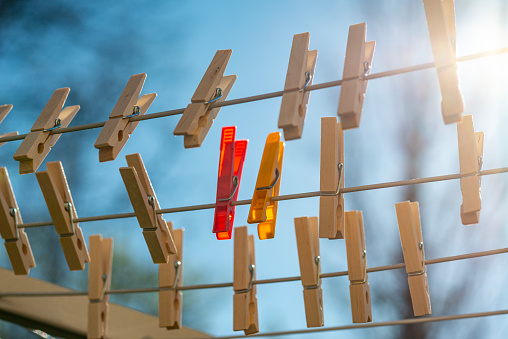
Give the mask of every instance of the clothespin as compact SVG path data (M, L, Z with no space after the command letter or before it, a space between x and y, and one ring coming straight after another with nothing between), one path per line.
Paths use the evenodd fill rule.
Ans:
M247 148L248 140L235 140L236 130L236 126L230 126L228 127L223 127L221 139L217 189L215 214L214 216L213 233L216 233L217 240L231 239L231 235L234 223L235 207L230 203L237 200L243 166Z
M35 267L35 262L29 241L24 230L17 227L22 223L22 219L6 168L2 167L0 170L0 234L5 241L5 245L13 270L16 275L27 275L31 268Z
M363 219L363 215L361 211L349 211L345 213L345 235L348 269L348 274L350 282L350 290L352 317L353 323L363 323L372 321L372 312L370 286L368 282L367 265L367 255Z
M169 329L182 329L182 311L183 299L182 292L175 289L182 285L183 277L183 241L184 229L178 229L173 231L174 239L178 253L170 255L167 264L159 264L159 286L161 289L159 292L159 327L165 327ZM171 222L167 222L169 230L173 230Z
M343 74L343 80L341 87L338 110L338 115L342 124L342 128L345 130L359 127L367 85L367 81L363 78L369 74L371 70L375 47L375 41L370 41L366 42L366 22L349 26L349 31L345 59Z
M113 109L109 117L101 131L94 145L95 148L99 149L99 161L104 162L114 160L122 149L140 121L131 122L129 118L139 115L144 115L156 97L156 93L146 94L140 97L140 94L146 78L146 73L142 73L131 76L121 95Z
M406 201L395 204L403 253L408 280L413 309L415 316L426 315L431 314L431 307L428 283L426 271L424 249L420 220L419 207L418 202L412 202Z
M280 186L280 181L284 150L284 142L280 141L280 132L275 132L268 135L263 153L256 183L256 187L254 192L247 222L252 223L261 222L258 226L258 234L260 240L274 238L277 213L278 201L271 201L271 198L279 196Z
M25 138L13 156L14 160L20 161L19 170L20 174L32 173L36 171L62 134L51 134L52 130L63 127L67 127L81 107L79 105L71 106L62 109L70 90L68 87L55 90L53 94L32 127L30 132Z
M245 335L253 334L259 332L258 313L257 299L256 297L257 289L253 282L256 278L255 256L254 247L254 235L249 236L247 226L235 228L234 243L234 273L233 286L235 293L233 296L233 331L244 330Z
M14 106L12 104L8 104L6 105L0 105L0 123L1 123ZM5 137L11 136L18 135L18 132L16 131L14 132L10 132L0 135L0 138ZM1 146L5 144L5 142L1 142L0 145Z
M236 75L223 76L232 52L229 48L228 50L218 50L198 86L192 98L190 103L185 110L174 131L174 135L184 135L184 144L185 148L200 147L220 110L220 107L210 108L210 103L225 101L236 79Z
M113 250L113 238L104 238L100 235L92 235L89 239L91 260L89 266L88 296L90 302L88 306L88 325L87 338L106 338L107 330L108 314L109 304L108 306L109 296L106 292L110 289L111 281Z
M301 277L306 315L307 327L320 327L324 325L323 312L323 301L320 274L321 270L318 231L318 217L300 217L294 219Z
M454 0L423 0L431 44L438 76L442 99L441 105L443 118L445 124L461 121L461 115L464 110L464 102L461 91L456 60L456 36L455 19Z
M45 200L54 225L57 233L68 265L70 270L83 270L86 262L90 261L89 255L83 235L78 223L73 220L78 218L61 161L47 163L47 171L40 171L36 173L36 176Z
M337 117L326 117L321 119L321 156L320 179L320 189L321 193L320 197L319 220L319 238L344 239L344 198L340 191L344 186L344 134L342 129L341 122L337 123Z
M278 123L278 128L283 128L285 140L299 139L302 135L303 127L308 103L310 95L310 91L304 91L307 86L312 84L317 58L317 50L309 51L310 34L308 32L294 35L292 45L288 67L284 89L285 92L282 97L280 113Z
M161 209L159 203L152 186L140 154L131 154L126 156L128 166L119 169L132 205L140 226L143 230L143 234L154 263L168 263L169 255L177 252L173 237L166 223L161 214L156 215L156 211Z

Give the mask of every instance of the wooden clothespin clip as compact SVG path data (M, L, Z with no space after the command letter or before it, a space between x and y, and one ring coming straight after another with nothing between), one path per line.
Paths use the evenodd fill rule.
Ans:
M361 211L349 211L345 213L345 235L348 269L348 274L350 282L350 290L352 317L353 323L363 323L372 321L372 312L370 286L368 282L367 265L367 255L363 219L363 215Z
M278 201L271 201L271 198L279 196L280 186L280 181L284 150L284 142L280 141L280 132L275 132L268 135L263 153L256 183L256 187L253 196L248 217L248 223L260 223L258 226L258 235L261 240L274 238L278 205Z
M67 127L81 107L79 105L71 106L62 109L70 90L69 88L62 88L54 91L54 92L28 134L14 154L13 158L20 162L19 169L20 174L32 173L36 171L57 141L62 134L51 134L52 130L63 127Z
M303 127L308 103L310 95L310 91L304 91L307 86L312 84L317 58L317 50L309 51L310 34L308 32L294 35L292 45L288 67L284 89L285 92L282 97L280 113L278 123L278 127L283 129L285 140L299 139L302 135Z
M463 202L461 206L461 219L463 224L467 225L479 223L480 212L481 208L481 178L479 175L482 167L483 157L484 132L474 132L473 120L472 115L462 116L462 121L457 124L458 143L459 153L460 173L462 177L460 178Z
M29 241L24 230L17 227L22 223L21 215L14 194L6 167L0 168L0 234L5 241L5 245L13 270L16 275L27 275L31 268L35 267L35 262Z
M177 252L173 237L166 223L161 214L155 212L161 208L152 186L140 154L131 154L126 156L128 166L119 169L132 205L140 226L143 230L143 234L152 258L153 262L159 264L168 263L169 255Z
M320 197L319 220L319 238L344 239L344 198L340 191L344 186L344 134L340 122L337 123L337 117L326 117L321 119L321 156L320 179L320 189L321 193Z
M256 278L255 256L254 247L254 235L249 236L247 226L235 228L234 243L234 273L233 286L235 293L233 296L233 327L234 331L244 330L245 335L253 334L259 332L258 314L257 297L256 298L257 288L253 283Z
M428 283L426 271L424 249L420 220L419 207L418 202L412 202L406 201L395 204L403 253L408 279L414 314L416 316L431 314L431 307Z
M168 263L159 265L159 286L161 289L159 292L159 327L165 327L169 329L182 329L182 313L183 297L181 291L176 290L177 287L182 285L183 277L183 241L184 229L178 229L173 231L174 239L178 253L170 255ZM172 223L168 222L168 228L172 230Z
M343 74L343 80L341 87L338 109L338 115L342 124L342 128L345 130L359 127L360 123L364 100L367 88L367 81L363 78L369 74L371 70L375 47L375 41L370 41L366 42L366 22L349 26L349 31L345 59Z
M216 202L213 229L213 233L216 233L217 240L231 239L235 213L235 206L230 203L237 200L243 166L247 148L248 140L235 140L236 130L236 126L230 126L228 127L223 127L221 140Z
M323 310L323 301L320 275L321 271L318 231L318 217L300 217L294 219L301 277L306 315L307 327L320 327L324 325Z
M36 176L45 200L54 225L57 233L68 265L70 270L83 270L86 262L90 261L89 255L83 235L78 223L73 220L78 218L61 161L47 163L47 171L40 171L36 173Z
M100 235L92 235L89 239L91 260L89 266L88 296L90 302L88 306L88 325L87 338L106 338L107 330L108 314L109 304L108 306L109 296L106 292L110 289L111 281L113 250L113 238L104 238Z
M220 110L220 107L210 108L210 103L225 101L237 77L234 75L223 76L232 52L229 48L228 50L218 50L198 86L192 98L190 103L185 110L174 131L174 135L184 135L184 148L200 147Z
M9 104L5 105L0 105L0 124L12 109L13 107L13 105L12 104ZM16 131L14 132L10 132L0 135L0 138L5 137L11 136L18 135L18 132ZM0 145L1 146L5 144L5 142L1 142Z
M464 106L463 97L461 91L456 60L456 36L455 19L454 0L423 0L431 44L438 76L442 99L441 105L443 118L445 124L461 121L461 115L464 110Z
M101 131L94 145L95 148L99 149L99 161L104 162L114 160L122 149L137 126L140 121L131 122L129 118L139 115L144 115L156 97L156 93L146 94L140 97L140 94L146 78L146 73L142 73L131 76L121 95L113 109L109 117Z

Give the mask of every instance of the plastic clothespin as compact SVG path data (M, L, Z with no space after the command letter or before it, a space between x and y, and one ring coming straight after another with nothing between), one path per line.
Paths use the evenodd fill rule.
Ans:
M0 123L2 122L11 110L12 110L13 106L12 104L9 104L5 105L0 105ZM14 132L10 132L0 135L0 138L5 137L11 136L18 135L18 132L16 131ZM1 146L5 144L5 142L1 142L0 145Z
M420 220L419 207L418 202L412 202L406 201L395 204L396 211L402 247L406 270L408 274L408 280L413 309L415 316L426 315L431 314L431 307L428 283L426 271L424 249Z
M236 130L236 126L230 126L228 127L223 127L220 148L220 154L217 189L215 213L214 217L213 232L219 240L231 239L231 237L234 221L235 207L230 203L237 200L238 193L241 180L242 171L247 149L248 140L235 140Z
M142 73L131 76L121 95L113 109L109 117L101 131L94 145L95 148L99 149L99 161L104 162L114 160L120 152L137 126L139 121L130 122L130 117L138 115L144 115L156 97L156 93L146 94L140 97L140 94L146 78L146 73Z
M304 91L305 87L312 84L317 58L317 50L309 51L310 34L308 32L294 35L292 45L286 78L284 89L285 92L282 97L280 113L278 123L278 127L283 129L285 140L299 139L302 135L303 127L308 103L310 95L310 91Z
M368 282L367 265L367 255L362 211L349 211L345 213L345 237L348 267L348 274L350 282L350 290L352 317L353 323L363 323L372 321L372 311L370 286Z
M13 156L14 160L20 161L19 170L20 174L32 173L36 171L62 134L51 134L51 130L62 127L67 127L81 107L79 105L71 106L62 109L70 90L69 88L56 89L32 127L30 132L25 138Z
M364 100L367 88L367 81L363 78L369 74L372 67L375 45L375 41L370 41L366 42L366 22L349 26L349 31L343 73L343 81L341 87L338 109L338 115L342 124L342 128L345 130L359 127L360 123Z
M321 271L321 260L319 247L318 228L318 217L300 217L294 219L300 269L306 315L307 327L320 327L324 325L323 310L323 300L320 275Z
M191 103L186 108L173 133L175 135L184 135L184 144L185 148L200 147L220 110L220 107L210 108L210 103L215 102L222 102L226 99L236 79L236 75L223 76L232 52L229 48L228 50L218 50L203 77L191 99Z
M247 226L244 226L235 228L234 241L234 271L233 286L235 293L233 296L233 331L244 330L245 335L253 334L259 332L258 313L257 296L256 298L257 289L253 282L256 278L255 256L254 247L254 235L248 235L248 230Z
M177 251L172 234L168 228L166 223L161 214L156 214L156 210L160 210L160 206L147 173L140 154L131 154L126 156L128 166L119 169L132 205L140 226L143 230L143 234L152 258L153 262L159 264L168 263L170 253L174 255Z
M113 254L113 238L104 238L100 235L92 235L89 239L91 260L89 266L88 296L90 302L88 306L88 323L87 338L106 338L107 330L108 314L109 304L109 295L105 293L110 289L111 281L112 264Z
M461 115L464 110L464 101L461 91L456 59L456 36L455 19L454 0L423 0L430 39L435 62L442 98L441 108L444 122L447 124L461 121Z
M458 143L459 153L460 173L462 177L460 178L463 203L461 206L461 220L464 225L475 224L479 222L481 206L481 178L479 174L481 170L483 159L483 152L484 134L482 131L474 133L473 119L472 115L462 116L462 121L457 124Z
M64 171L61 162L47 162L47 171L40 171L35 174L42 192L57 233L68 265L70 270L83 270L86 262L90 261L89 255L83 235L78 223L73 221L78 218Z
M5 241L5 245L13 270L16 275L27 275L31 268L35 268L35 262L29 241L24 230L17 227L23 222L21 216L10 181L7 169L3 166L0 170L0 234Z
M184 229L181 228L173 231L174 240L178 253L170 255L168 263L164 264L159 264L159 287L166 290L159 291L159 327L165 327L169 329L182 329L182 313L183 297L181 291L176 290L177 287L182 285L183 277L183 243ZM172 222L167 222L169 230L172 230Z
M248 223L259 223L258 228L259 239L263 240L274 238L278 205L278 201L271 201L271 198L279 196L284 149L284 142L280 141L280 132L275 132L268 135L262 157L256 183L256 187L253 196L248 217Z

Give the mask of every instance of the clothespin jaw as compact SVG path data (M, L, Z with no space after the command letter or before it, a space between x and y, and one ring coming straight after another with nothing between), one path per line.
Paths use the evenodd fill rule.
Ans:
M146 170L140 155L137 153L126 156L128 166L119 169L132 205L140 226L143 230L143 234L154 263L167 263L169 259L169 255L177 252L172 234L168 228L166 223L161 214L155 214L160 207Z
M91 260L89 266L88 295L90 302L88 306L88 323L87 338L106 338L107 330L108 314L109 304L108 306L109 296L106 292L110 289L111 281L113 250L113 238L102 238L101 235L92 235L89 239Z
M54 92L28 134L14 154L13 158L20 162L19 169L20 174L32 173L36 171L57 141L62 134L51 134L51 130L62 127L67 127L74 117L80 108L80 106L70 106L62 109L70 90L69 88L62 88L54 91Z
M403 253L410 291L413 307L414 315L417 316L431 314L431 307L427 276L426 272L424 250L421 228L418 202L412 202L406 201L395 204L396 211Z
M9 104L5 105L0 105L0 124L11 110L12 110L13 106L12 104ZM16 131L14 132L10 132L0 135L0 138L5 137L11 136L18 135L18 132ZM5 142L1 142L0 145L1 146L5 144Z
M220 107L211 108L209 103L225 101L236 80L236 75L223 76L232 52L232 50L218 50L205 73L192 98L190 103L185 110L173 133L176 135L184 135L184 144L185 148L200 147L220 110Z
M16 275L27 275L31 268L35 267L35 262L29 241L24 230L17 227L22 223L21 215L14 194L6 167L0 168L0 234L5 241L5 245L13 270Z
M254 249L254 235L249 236L247 226L235 228L234 241L234 269L233 288L235 292L233 296L233 327L234 331L243 330L246 335L259 332L258 314L257 297L256 298L257 289L253 282L256 278L255 256Z
M283 93L278 124L278 128L283 128L285 141L301 138L308 103L310 95L310 91L304 91L305 87L312 84L317 58L317 50L309 51L310 34L308 32L294 35L284 89L285 93Z

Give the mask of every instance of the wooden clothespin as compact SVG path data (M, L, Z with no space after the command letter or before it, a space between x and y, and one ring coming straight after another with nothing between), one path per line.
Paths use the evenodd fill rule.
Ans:
M320 179L320 188L321 194L320 198L319 219L319 238L344 239L344 198L340 191L344 186L344 134L340 122L337 123L337 117L326 117L321 119L321 156Z
M342 124L342 128L345 130L359 127L360 123L364 100L367 88L367 81L363 78L369 74L371 70L375 47L375 41L370 41L366 42L366 22L349 26L349 31L345 59L343 74L343 81L341 87L338 110L338 115Z
M0 105L0 124L12 109L13 107L13 105L12 104L9 104L5 105ZM5 137L11 136L18 135L18 132L16 131L14 132L10 132L0 135L0 138ZM1 142L0 145L1 146L5 144L5 142Z
M349 211L345 213L345 235L348 269L348 274L350 282L350 290L352 317L353 323L363 323L372 321L372 311L370 287L368 280L367 267L367 255L363 219L363 215L361 211Z
M280 113L278 123L278 127L283 129L285 140L299 139L302 135L303 127L308 103L310 95L310 91L304 91L305 87L312 84L317 58L317 50L309 51L310 34L308 32L294 35L292 45L288 67L284 89L285 92L282 97Z
M107 330L108 314L109 304L108 306L109 296L106 292L110 289L111 281L113 250L113 238L104 238L100 235L92 235L89 239L91 260L89 266L88 296L90 302L88 306L88 325L87 338L106 338Z
M0 168L0 234L5 241L5 245L13 270L16 275L27 275L31 268L35 267L35 262L29 241L24 230L17 227L22 223L22 218L14 194L6 167Z
M184 135L184 144L185 148L200 147L220 110L220 107L210 108L210 103L225 101L236 79L236 75L223 76L232 52L229 48L228 50L218 50L198 86L192 98L190 103L185 110L174 131L174 135Z
M235 293L233 296L233 327L234 331L244 330L245 335L259 333L258 312L257 299L256 297L257 289L253 282L256 278L255 256L254 247L254 235L249 236L247 226L235 228L234 235L234 271L233 286Z
M462 121L457 124L458 143L459 153L460 173L462 177L460 178L463 203L461 206L461 220L464 225L475 224L479 222L481 206L481 178L479 174L481 170L483 159L483 150L484 134L482 131L474 133L473 119L472 115L462 116Z
M20 161L19 170L20 174L32 173L36 171L62 134L51 134L51 131L57 128L67 127L81 107L79 105L71 106L62 109L70 90L69 88L62 88L54 91L54 92L31 129L31 131L25 138L13 156L14 160Z
M159 264L159 286L161 289L159 292L159 327L165 327L169 329L182 329L182 311L183 299L182 292L175 289L182 285L183 277L183 241L184 229L179 229L172 231L178 253L170 255L169 260L167 264ZM168 222L168 229L172 230L172 223Z
M36 176L45 200L54 225L57 233L68 265L70 270L83 270L86 262L89 262L90 258L83 235L78 223L73 221L78 218L76 210L62 165L60 161L47 163L47 171L40 171L36 173Z
M442 99L441 105L443 118L445 124L461 121L461 115L464 110L464 102L461 91L456 60L456 36L455 19L454 0L423 0L431 44L438 76Z
M256 185L251 204L247 222L250 223L260 223L258 226L258 235L261 240L274 238L278 205L278 201L271 201L271 198L279 195L280 187L280 181L284 150L284 142L280 141L280 132L275 132L268 135L263 153L257 178Z
M301 277L306 315L307 327L320 327L324 325L323 312L323 301L320 275L321 271L318 231L318 217L300 217L294 219Z
M140 121L131 122L130 117L140 115L144 115L156 97L156 93L146 94L140 97L140 94L146 78L146 73L142 73L131 76L121 95L113 109L109 117L101 131L94 145L95 148L99 149L99 161L104 162L114 160L122 149Z
M159 264L168 263L169 255L177 252L173 237L166 223L161 214L156 214L156 210L160 210L160 206L152 186L140 154L131 154L126 156L128 166L119 169L132 205L140 226L143 230L143 234L152 258L153 262Z
M418 202L412 202L406 201L395 204L403 253L408 279L414 314L416 316L431 314L431 307L428 283L426 271L423 240L421 229L419 209Z

